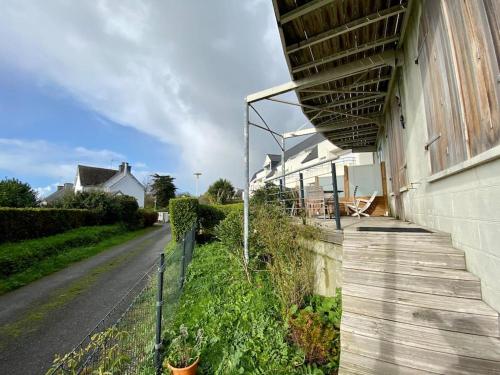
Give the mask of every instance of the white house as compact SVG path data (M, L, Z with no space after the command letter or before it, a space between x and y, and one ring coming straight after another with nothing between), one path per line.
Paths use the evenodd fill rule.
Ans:
M355 153L347 153L334 145L329 141L320 133L316 133L285 151L285 173L287 174L302 170L305 185L310 184L322 184L322 176L327 176L325 183L331 184L330 164L326 163L309 169L303 169L332 158L338 155L337 164L350 165L362 165L373 164L373 152ZM281 162L281 155L271 154L267 154L264 163L263 168L254 173L250 182L250 194L256 190L264 186L266 182L282 175ZM291 188L297 187L298 183L298 176L290 175L285 179L286 187ZM342 168L338 168L337 175L342 176L344 172ZM272 181L277 184L277 180Z
M118 170L78 165L74 185L74 192L93 191L102 191L117 194L128 195L133 197L137 200L139 207L144 207L145 188L134 176L131 172L131 167L128 163L124 162L120 165Z

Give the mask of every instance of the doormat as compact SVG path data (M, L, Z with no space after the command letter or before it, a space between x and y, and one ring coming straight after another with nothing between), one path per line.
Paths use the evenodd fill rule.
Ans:
M407 227L409 228L397 227L358 227L357 229L358 231L373 232L392 232L413 233L434 233L430 231L422 228Z

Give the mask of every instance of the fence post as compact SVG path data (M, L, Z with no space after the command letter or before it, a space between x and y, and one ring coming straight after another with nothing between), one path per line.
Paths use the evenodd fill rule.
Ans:
M299 174L300 192L301 209L305 212L305 194L304 189L303 174L301 171Z
M331 165L332 182L333 188L333 195L335 215L336 225L336 229L339 230L341 229L340 216L339 206L338 193L337 179L336 170L336 166L334 162L332 162Z
M155 357L156 373L160 375L162 371L161 366L160 352L162 345L162 340L161 336L162 328L162 316L163 294L163 279L165 268L165 260L163 252L160 256L160 261L158 269L158 291L156 307L157 307L156 331L155 350Z
M182 241L182 245L183 249L181 250L183 251L182 254L181 275L180 286L181 290L184 284L185 274L186 250L186 234L184 234Z

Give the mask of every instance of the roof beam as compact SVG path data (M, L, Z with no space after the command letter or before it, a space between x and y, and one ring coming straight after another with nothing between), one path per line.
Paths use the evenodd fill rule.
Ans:
M345 132L339 133L333 132L332 134L327 137L332 140L339 140L349 138L364 137L371 134L376 134L378 131L378 127L374 128L373 128L358 130L354 130L349 132Z
M319 34L297 43L290 45L286 48L286 53L290 54L300 50L342 35L349 32L373 23L377 22L406 11L406 5L401 4L364 16L333 29Z
M378 83L388 81L391 79L391 75L385 75L380 77L364 81L357 82L349 85L343 86L338 92L350 92L347 91L355 88L364 86ZM328 90L309 90L300 90L300 92L324 92L320 94L309 95L302 97L301 100L304 101L315 99L326 96L330 95Z
M372 100L384 97L388 93L384 92L374 92L369 95L363 95L350 98L342 100L336 101L322 105L315 106L315 108L313 109L304 110L304 112L309 113L315 111L320 111L324 109L334 108L345 105L350 104L361 102L367 100Z
M387 44L395 42L399 40L399 34L396 35L375 40L371 42L365 43L360 45L332 55L298 66L292 69L292 73L296 73L325 64L359 53L365 51Z
M352 119L348 121L344 120L330 123L312 128L304 129L291 132L284 133L283 136L285 138L289 138L319 133L331 132L331 131L344 129L359 126L373 124L378 124L381 118L377 117L374 117L372 118L362 119L353 121Z
M345 64L308 77L273 87L247 96L246 99L247 103L251 103L289 92L290 91L303 88L309 88L330 81L347 77L364 71L371 70L375 68L389 65L394 66L398 60L397 57L403 53L399 51L388 50L381 53Z
M279 24L282 25L304 15L322 7L332 3L336 0L313 0L309 2L290 11L280 16Z
M368 103L365 105L357 106L344 111L342 114L347 114L345 115L351 114L355 111L358 110L376 107L382 106L384 103L380 101L376 101L378 102ZM330 116L332 116L332 113L326 112L324 109L325 113L317 116L314 118L318 119L323 118ZM367 114L365 115L361 115L366 118L368 116L373 114Z

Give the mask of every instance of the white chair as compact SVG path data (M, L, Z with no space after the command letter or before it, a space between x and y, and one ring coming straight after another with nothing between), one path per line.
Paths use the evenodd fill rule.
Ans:
M354 202L351 203L346 205L348 211L348 213L350 209L354 213L350 216L358 216L359 218L362 216L367 216L365 217L371 216L366 212L373 202L378 192L376 191L375 190L369 199L357 198L356 198L354 194ZM360 203L364 203L363 207L360 207Z

